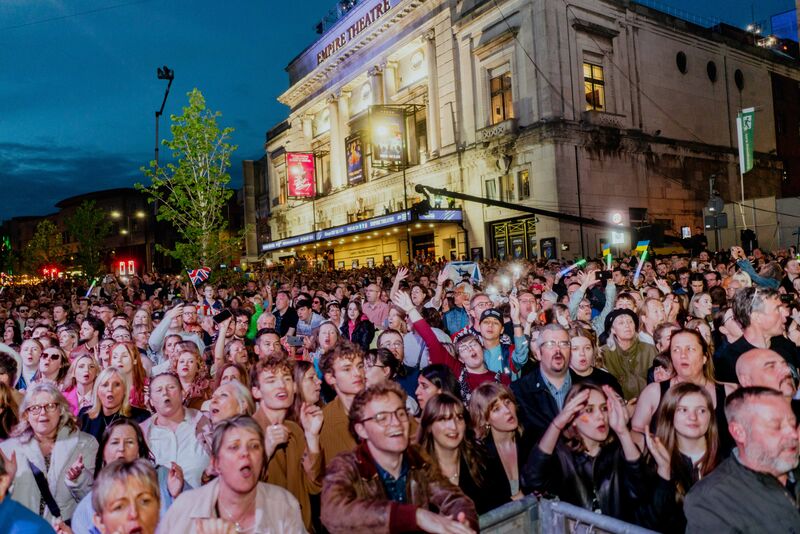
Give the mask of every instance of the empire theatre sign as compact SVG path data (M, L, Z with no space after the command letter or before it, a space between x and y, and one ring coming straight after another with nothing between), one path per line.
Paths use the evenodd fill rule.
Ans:
M345 46L384 15L388 13L392 6L390 0L381 0L372 6L350 26L329 42L317 55L317 64L319 65L325 61L332 55Z

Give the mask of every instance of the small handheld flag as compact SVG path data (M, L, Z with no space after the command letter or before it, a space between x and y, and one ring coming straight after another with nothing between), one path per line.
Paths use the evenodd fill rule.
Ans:
M647 251L650 242L651 241L648 240L644 241L639 241L637 244L636 248L636 252L643 252Z
M202 267L197 269L191 270L186 270L192 282L195 287L209 278L211 272L210 268L206 267Z
M602 256L605 257L610 255L611 254L611 250L610 246L606 245L605 245L602 250Z

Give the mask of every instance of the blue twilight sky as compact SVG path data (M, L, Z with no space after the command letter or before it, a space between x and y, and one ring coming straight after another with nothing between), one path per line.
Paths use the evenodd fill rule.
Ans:
M144 179L138 169L154 156L154 112L160 105L166 83L156 78L156 67L166 64L175 71L175 78L161 124L162 138L168 131L170 113L179 113L186 100L186 93L196 86L203 92L210 108L222 112L221 125L235 127L234 143L239 145L230 171L236 188L241 185L241 161L263 156L264 132L285 117L288 110L275 99L287 87L286 64L316 38L312 26L335 5L335 0L230 0L223 2L207 0L0 0L0 183L5 194L0 197L0 221L14 216L49 214L58 200L90 191L130 185ZM714 17L742 26L754 19L768 21L770 15L795 7L793 0L643 0L650 5L676 8L702 17Z

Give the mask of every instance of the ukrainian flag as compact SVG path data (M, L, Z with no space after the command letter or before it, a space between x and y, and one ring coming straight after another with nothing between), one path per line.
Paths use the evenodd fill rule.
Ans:
M604 246L602 250L602 256L605 257L610 255L611 254L611 250L609 246Z
M638 252L643 252L647 251L650 241L648 240L646 241L640 241L637 243L636 250Z

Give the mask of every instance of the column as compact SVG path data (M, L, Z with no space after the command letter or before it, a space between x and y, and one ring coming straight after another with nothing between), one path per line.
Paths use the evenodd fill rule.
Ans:
M339 112L339 128L340 144L339 169L341 178L340 187L344 187L348 185L347 174L347 164L345 146L345 140L349 134L350 104L351 92L343 90L339 94L338 104ZM330 163L333 165L333 158Z
M313 139L314 132L313 131L313 116L307 113L302 119L302 129L305 140L308 143L309 147Z
M426 120L428 133L428 151L430 157L437 157L440 149L440 117L437 68L436 61L436 51L435 32L432 28L424 35L424 39L426 46L426 57L428 69L427 89L428 91L427 116Z
M398 64L394 61L387 61L384 66L384 73L383 77L384 85L384 98L386 102L390 102L391 98L397 91L397 71L396 71Z
M385 105L383 75L383 69L379 66L374 66L368 71L372 92L372 99L373 105Z
M331 185L332 190L336 190L342 187L344 182L342 174L343 162L343 139L341 135L341 130L339 116L339 98L335 95L330 95L327 100L329 112L329 120L330 126L329 130L330 138Z

